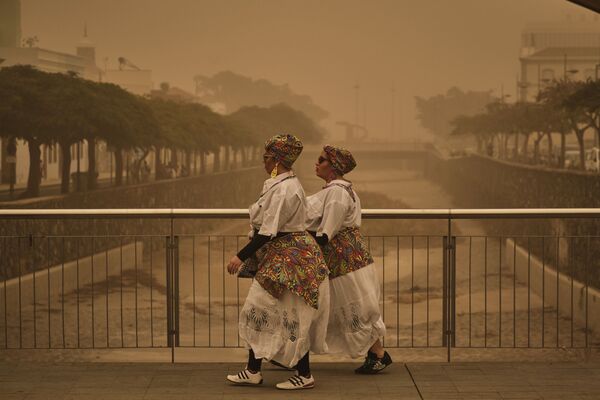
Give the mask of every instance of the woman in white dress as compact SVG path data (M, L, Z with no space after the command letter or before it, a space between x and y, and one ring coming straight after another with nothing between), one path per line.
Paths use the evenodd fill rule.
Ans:
M391 357L383 348L381 341L385 334L385 326L379 309L380 289L376 267L360 233L361 217L361 203L349 180L344 179L344 175L353 170L356 163L351 153L345 149L326 145L316 163L316 175L327 183L322 190L307 198L308 206L307 229L321 246L329 269L330 297L330 316L327 334L327 345L331 352L348 354L352 357L366 356L363 365L354 371L360 374L373 374L379 372L392 363Z
M320 248L312 236L305 231L306 209L306 198L303 188L291 168L303 149L302 143L294 135L276 135L265 143L264 165L271 178L266 180L259 198L249 209L252 229L250 242L230 260L227 269L232 274L237 273L243 265L245 270L254 270L256 273L240 315L239 332L242 341L250 351L246 369L234 375L228 375L226 379L235 384L248 385L262 384L261 359L276 361L280 364L297 369L297 374L275 386L279 389L305 389L314 387L315 381L310 372L309 361L309 350L319 354L327 351L325 341L329 310L329 294L328 271Z

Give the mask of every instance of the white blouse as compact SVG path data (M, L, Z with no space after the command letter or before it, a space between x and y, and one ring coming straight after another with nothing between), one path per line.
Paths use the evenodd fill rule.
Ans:
M299 232L305 230L306 212L306 197L302 186L292 170L265 181L261 194L257 201L249 207L250 219L251 226L253 230L258 230L258 234L272 237L276 236L278 232Z
M361 208L360 199L351 187L351 183L344 180L332 180L325 188L313 195L307 197L308 208L307 213L307 230L316 232L317 236L322 236L326 234L330 241L341 229L349 227L360 227L361 223ZM349 189L355 195L353 200L348 191ZM348 188L348 189L339 186L340 184Z

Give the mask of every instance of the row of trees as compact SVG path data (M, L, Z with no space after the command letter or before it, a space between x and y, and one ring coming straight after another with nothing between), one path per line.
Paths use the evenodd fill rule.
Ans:
M417 111L417 118L421 123L422 126L438 137L447 137L453 130L452 121L457 117L461 115L473 115L484 111L486 105L494 100L494 98L491 91L464 91L456 87L452 87L443 94L440 94L426 98L417 96L415 98L415 104Z
M201 101L208 104L220 104L228 113L236 111L242 107L254 105L265 107L279 103L284 103L302 112L318 123L328 116L328 112L313 102L309 96L296 94L287 84L281 85L276 85L265 79L255 79L229 71L222 71L210 77L198 75L193 78L196 84L196 95L200 97Z
M478 151L496 152L501 158L520 157L529 158L529 143L533 141L533 160L538 163L540 156L540 144L545 137L547 139L549 156L553 154L553 134L560 137L558 164L562 169L565 165L566 139L568 135L575 135L579 148L580 169L585 169L585 148L584 135L590 129L600 138L600 82L590 80L585 82L562 80L555 82L540 92L535 103L519 102L509 104L499 101L489 103L484 112L471 115L460 115L452 121L454 135L474 135L477 141ZM511 138L513 142L511 153L508 149Z
M320 141L323 135L321 128L303 113L283 104L267 107L244 107L226 116L215 113L203 105L136 96L115 85L84 80L73 74L45 73L30 66L16 66L0 69L0 137L22 139L28 143L30 165L27 189L24 196L38 196L41 179L40 166L42 145L59 145L61 152L61 188L63 193L68 192L71 167L70 149L72 145L84 140L88 142L88 188L96 187L96 176L95 143L100 140L105 142L114 154L115 164L115 185L122 185L124 152L139 149L146 155L151 149L155 151L156 172L161 168L160 154L163 148L171 149L171 154L185 153L185 162L189 169L191 158L199 155L203 166L206 155L213 153L218 164L220 148L224 148L227 154L249 148L258 149L269 135L281 132L293 132L298 134L308 143ZM242 151L243 158L247 152Z

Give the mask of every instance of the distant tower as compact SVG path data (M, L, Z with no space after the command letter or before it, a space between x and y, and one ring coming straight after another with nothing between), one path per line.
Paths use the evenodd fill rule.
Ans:
M0 3L0 47L20 47L21 37L21 7L20 0L2 0Z
M76 50L77 55L83 58L87 61L94 65L96 64L96 58L95 47L92 41L88 39L87 30L87 24L84 24L84 31L82 39L78 43Z

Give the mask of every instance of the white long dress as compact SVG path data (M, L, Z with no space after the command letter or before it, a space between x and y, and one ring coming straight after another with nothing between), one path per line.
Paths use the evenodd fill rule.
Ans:
M364 246L356 246L350 253L356 251L364 253L355 256L364 262L356 269L346 272L338 265L328 265L330 271L330 312L326 342L330 352L347 354L353 357L364 356L376 340L384 338L386 329L379 309L380 287L376 267ZM328 245L339 243L341 236L350 237L355 241L362 241L358 232L361 224L361 210L360 199L353 190L350 182L343 180L334 180L318 193L308 197L307 230L316 232L317 237L326 234L329 240ZM348 241L347 246L353 245Z
M293 367L310 350L316 353L323 353L327 351L325 338L329 314L329 286L326 269L322 261L325 277L318 286L318 294L317 307L309 305L305 299L287 289L277 298L270 293L255 279L252 284L240 314L239 333L246 348L252 348L256 358L276 361L286 366ZM250 206L250 217L252 228L260 234L274 237L281 232L300 232L296 235L306 241L306 236L310 239L308 244L313 244L322 260L320 250L312 238L305 232L306 202L304 191L298 179L293 176L293 171L268 179L265 183L260 197L257 202ZM266 247L280 239L275 238Z

